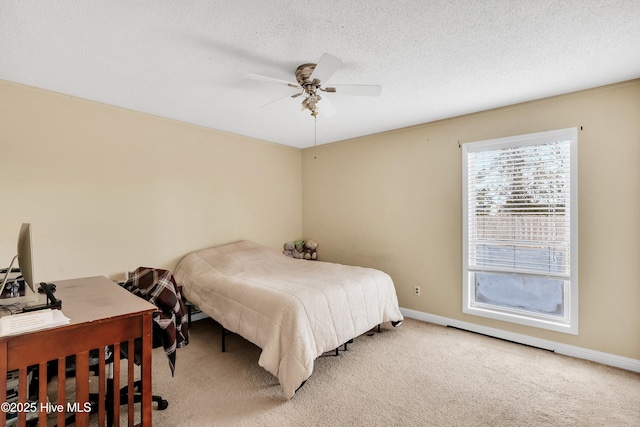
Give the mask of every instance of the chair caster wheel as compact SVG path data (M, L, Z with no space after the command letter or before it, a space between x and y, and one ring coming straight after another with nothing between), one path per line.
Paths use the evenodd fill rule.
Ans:
M168 406L169 405L168 401L164 399L159 402L158 403L158 410L165 410Z

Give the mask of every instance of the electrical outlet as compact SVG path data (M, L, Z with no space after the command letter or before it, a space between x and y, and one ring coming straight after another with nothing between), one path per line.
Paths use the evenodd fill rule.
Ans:
M421 287L419 286L415 286L414 289L414 295L416 296L420 296L421 294Z

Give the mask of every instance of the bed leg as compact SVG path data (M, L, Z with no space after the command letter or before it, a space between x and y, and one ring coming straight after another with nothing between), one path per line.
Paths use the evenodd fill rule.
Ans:
M380 323L377 327L378 331L379 334L381 331L381 325Z
M226 341L225 343L226 332L227 332L225 328L221 325L221 340L222 352L225 352L226 350Z

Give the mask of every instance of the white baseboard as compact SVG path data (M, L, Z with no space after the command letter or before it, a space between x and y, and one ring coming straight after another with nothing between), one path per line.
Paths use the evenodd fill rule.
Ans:
M403 315L410 318L444 326L449 326L474 332L518 343L553 351L557 353L573 357L592 361L603 364L635 372L640 372L640 360L620 356L547 340L475 324L409 309L401 308Z
M204 319L209 317L208 315L201 311L193 314L192 313L191 320L192 322Z

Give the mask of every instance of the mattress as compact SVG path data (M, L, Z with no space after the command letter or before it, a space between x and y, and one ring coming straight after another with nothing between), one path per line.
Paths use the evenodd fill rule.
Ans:
M174 276L185 297L228 330L239 334L262 349L258 364L278 378L286 399L291 398L295 392L312 374L315 359L384 322L396 323L403 320L393 282L389 275L379 270L333 263L289 258L269 247L247 240L197 251L184 256L176 268Z

